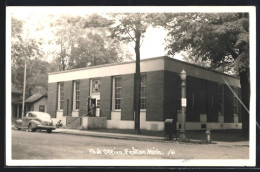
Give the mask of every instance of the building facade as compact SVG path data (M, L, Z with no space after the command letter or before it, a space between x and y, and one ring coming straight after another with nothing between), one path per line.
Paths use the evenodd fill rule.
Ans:
M141 102L140 127L146 130L164 130L164 121L167 119L174 119L177 123L176 128L180 129L181 91L181 82L179 74L183 69L187 72L186 88L187 92L186 125L186 130L198 130L207 128L214 129L237 129L241 128L241 107L234 93L240 96L240 82L238 78L210 70L167 57L158 57L141 60L141 94L140 98ZM61 119L88 115L89 99L92 99L96 107L95 116L106 117L107 121L107 128L134 129L134 84L135 62L127 62L123 63L98 66L53 73L49 73L48 84L48 111L54 119Z
M12 104L12 120L15 120L17 118L21 118L22 116L22 107L21 103L22 99L22 91L13 86L12 87L12 94L11 92L12 96L11 94Z
M43 93L37 93L35 94L34 94L29 97L25 100L25 114L29 111L36 111L43 112L47 112L47 94Z

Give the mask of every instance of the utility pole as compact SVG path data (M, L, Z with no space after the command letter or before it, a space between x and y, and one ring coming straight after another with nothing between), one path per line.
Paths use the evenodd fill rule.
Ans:
M24 78L23 91L23 95L22 110L22 119L24 117L25 107L25 97L26 83L26 67L27 69L26 60L26 56L25 58L24 73Z

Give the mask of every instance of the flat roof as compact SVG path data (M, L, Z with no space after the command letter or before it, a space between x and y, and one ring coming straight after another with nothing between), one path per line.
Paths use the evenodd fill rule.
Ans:
M140 62L150 61L151 60L162 59L166 59L180 63L188 65L202 69L208 71L214 72L219 74L224 75L231 77L233 77L237 79L239 79L239 77L232 75L231 75L214 70L210 68L208 68L187 62L176 59L166 56L157 56L159 57L154 57L143 59L140 60ZM135 60L131 61L124 62L114 63L99 65L87 67L85 67L74 69L67 70L63 71L59 71L50 73L47 74L49 75L58 74L62 73L73 72L83 70L88 70L98 68L106 67L110 66L114 66L124 64L128 64L135 63Z

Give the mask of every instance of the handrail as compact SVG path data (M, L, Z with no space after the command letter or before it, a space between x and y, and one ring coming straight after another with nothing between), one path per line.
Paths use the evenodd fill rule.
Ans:
M91 115L90 116L94 116L89 114L91 114L92 110L92 109L96 109L94 107L90 109L88 113L78 117L73 117L76 119L74 119L68 123L66 121L66 125L68 125L80 118L84 117Z

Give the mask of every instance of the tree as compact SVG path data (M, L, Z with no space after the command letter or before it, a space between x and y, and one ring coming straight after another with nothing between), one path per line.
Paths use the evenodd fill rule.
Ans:
M103 17L95 14L91 16L89 20L85 22L85 27L109 27L112 34L111 33L112 38L117 38L122 41L126 43L133 42L135 43L134 51L135 49L136 61L135 81L134 86L134 100L135 122L135 128L138 134L140 134L140 92L141 86L140 63L140 55L141 39L149 26L153 25L153 19L157 14L139 13L115 13L108 15L108 17Z
M49 23L51 29L54 35L54 39L49 41L49 43L50 43L56 47L56 49L50 54L53 56L54 60L53 60L59 71L64 71L68 69L69 69L69 59L71 55L71 49L74 44L75 43L77 38L82 34L82 30L80 30L78 25L81 18L69 16L61 16L53 22Z
M36 41L35 39L29 38L23 26L24 25L23 21L18 20L13 17L12 19L11 32L12 30L11 37L11 68L12 84L17 88L22 90L23 84L25 61L25 59L27 64L26 87L26 91L27 95L30 95L36 86L40 86L47 89L47 73L48 73L47 69L48 63L41 60L43 54L40 47L40 41Z
M69 59L69 63L68 64L70 69L84 67L89 66L93 66L111 63L122 62L122 61L127 59L131 59L131 56L128 54L127 49L123 52L121 47L122 47L121 43L117 40L109 38L106 33L103 30L101 33L97 33L89 32L84 36L86 37L79 37L76 41L78 42L72 46L71 55Z
M168 54L173 56L176 52L185 51L190 51L190 57L195 59L210 62L210 67L213 69L221 68L230 70L231 69L235 70L237 75L240 77L241 91L242 102L249 111L250 89L249 62L249 17L248 13L176 13L174 14L164 14L163 20L155 20L159 22L169 31L167 39L166 38ZM247 137L249 133L249 115L246 109L243 107L242 114L242 134Z
M92 30L83 27L84 21L88 20L88 15L86 18L70 16L61 16L55 21L51 23L51 25L55 38L52 44L56 45L57 49L52 54L54 57L54 63L60 71L84 67L111 63L120 62L128 58L131 59L131 57L127 51L123 51L121 43L118 40L112 39L108 36L108 32L106 28Z

